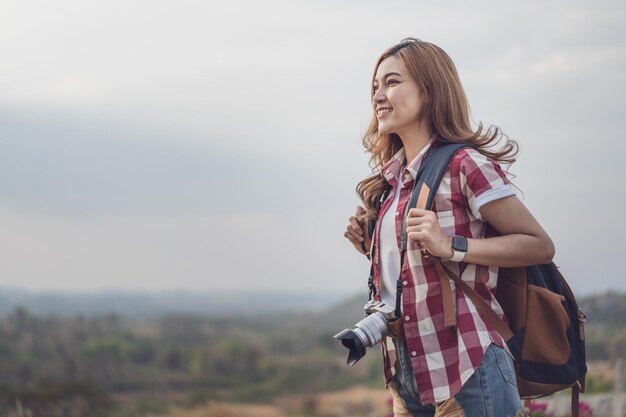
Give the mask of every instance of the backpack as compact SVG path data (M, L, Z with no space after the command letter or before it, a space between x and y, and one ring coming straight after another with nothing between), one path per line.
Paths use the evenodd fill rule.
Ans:
M444 307L444 320L447 325L455 325L454 302L449 280L454 281L472 301L481 315L504 339L515 360L518 388L521 399L532 399L572 387L572 417L578 416L578 393L583 391L586 371L584 323L587 317L580 309L570 288L554 263L512 268L499 268L496 297L509 323L504 322L492 309L489 304L458 276L436 258L431 256L440 280ZM408 208L419 206L430 211L439 184L453 156L461 149L470 145L439 141L429 149L418 173ZM406 242L406 225L403 225L402 245ZM370 222L367 233L373 233L374 228Z

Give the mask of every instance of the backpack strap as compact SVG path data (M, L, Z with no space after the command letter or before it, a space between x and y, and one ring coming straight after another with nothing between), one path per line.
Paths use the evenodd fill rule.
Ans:
M463 143L444 142L438 141L433 144L425 156L417 175L410 201L408 205L409 208L416 207L431 210L437 190L453 156L463 148L471 146ZM407 239L406 228L406 215L402 224L401 250L406 250Z
M438 142L436 146L432 146L422 162L420 170L417 175L416 181L408 207L413 207L431 210L437 190L445 173L448 169L450 162L456 153L462 149L471 145L459 143L445 142ZM439 278L442 295L444 318L444 325L447 327L456 325L456 316L454 313L454 299L449 281L447 276L440 264L435 263L435 268ZM402 225L401 248L402 254L406 249L407 244L406 221L406 215ZM426 256L425 251L422 256Z
M449 285L448 277L454 281L472 301L476 308L484 319L503 337L505 341L513 337L513 333L505 322L501 320L499 316L495 313L489 304L472 288L449 268L441 263L439 259L434 259L436 269L441 269L447 275L446 280L448 287ZM445 308L445 299L444 301L444 310ZM442 277L438 270L438 274Z
M571 399L571 417L579 417L579 395L581 388L580 384L577 383L572 386Z

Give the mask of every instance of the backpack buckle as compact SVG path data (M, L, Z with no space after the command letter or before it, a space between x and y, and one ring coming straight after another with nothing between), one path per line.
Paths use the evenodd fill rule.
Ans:
M579 307L578 310L579 330L579 336L581 341L585 341L585 335L584 324L587 320L587 316L584 313Z

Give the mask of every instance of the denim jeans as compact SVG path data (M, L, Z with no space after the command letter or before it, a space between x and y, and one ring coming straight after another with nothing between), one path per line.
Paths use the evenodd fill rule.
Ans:
M395 342L397 355L396 374L390 385L391 392L394 397L394 416L401 417L511 417L524 415L516 384L516 378L513 361L509 354L495 344L489 346L479 367L475 372L465 383L460 391L452 398L436 405L430 404L423 406L419 400L412 368L405 342Z

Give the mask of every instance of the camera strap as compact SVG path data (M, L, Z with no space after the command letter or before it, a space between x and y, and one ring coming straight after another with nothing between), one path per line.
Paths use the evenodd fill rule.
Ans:
M376 244L376 226L377 218L367 220L367 227L366 234L370 237L370 241L371 251L368 257L369 257L371 263L369 276L368 279L368 283L369 295L368 300L371 300L373 296L377 295L377 291L373 281L374 271L375 254ZM389 195L392 188L387 188L382 194L378 206L379 211L382 205ZM362 248L367 254L367 249L363 243L361 243Z
M406 233L408 211L409 211L411 207L415 207L420 193L416 191L420 185L420 182L423 186L423 181L420 181L424 170L424 163L429 154L427 154L417 174L409 203L405 211L403 219L402 228L400 254L400 270L396 285L396 298L395 313L396 317L402 317L402 296L403 290L402 267L403 266L407 249L407 231Z

